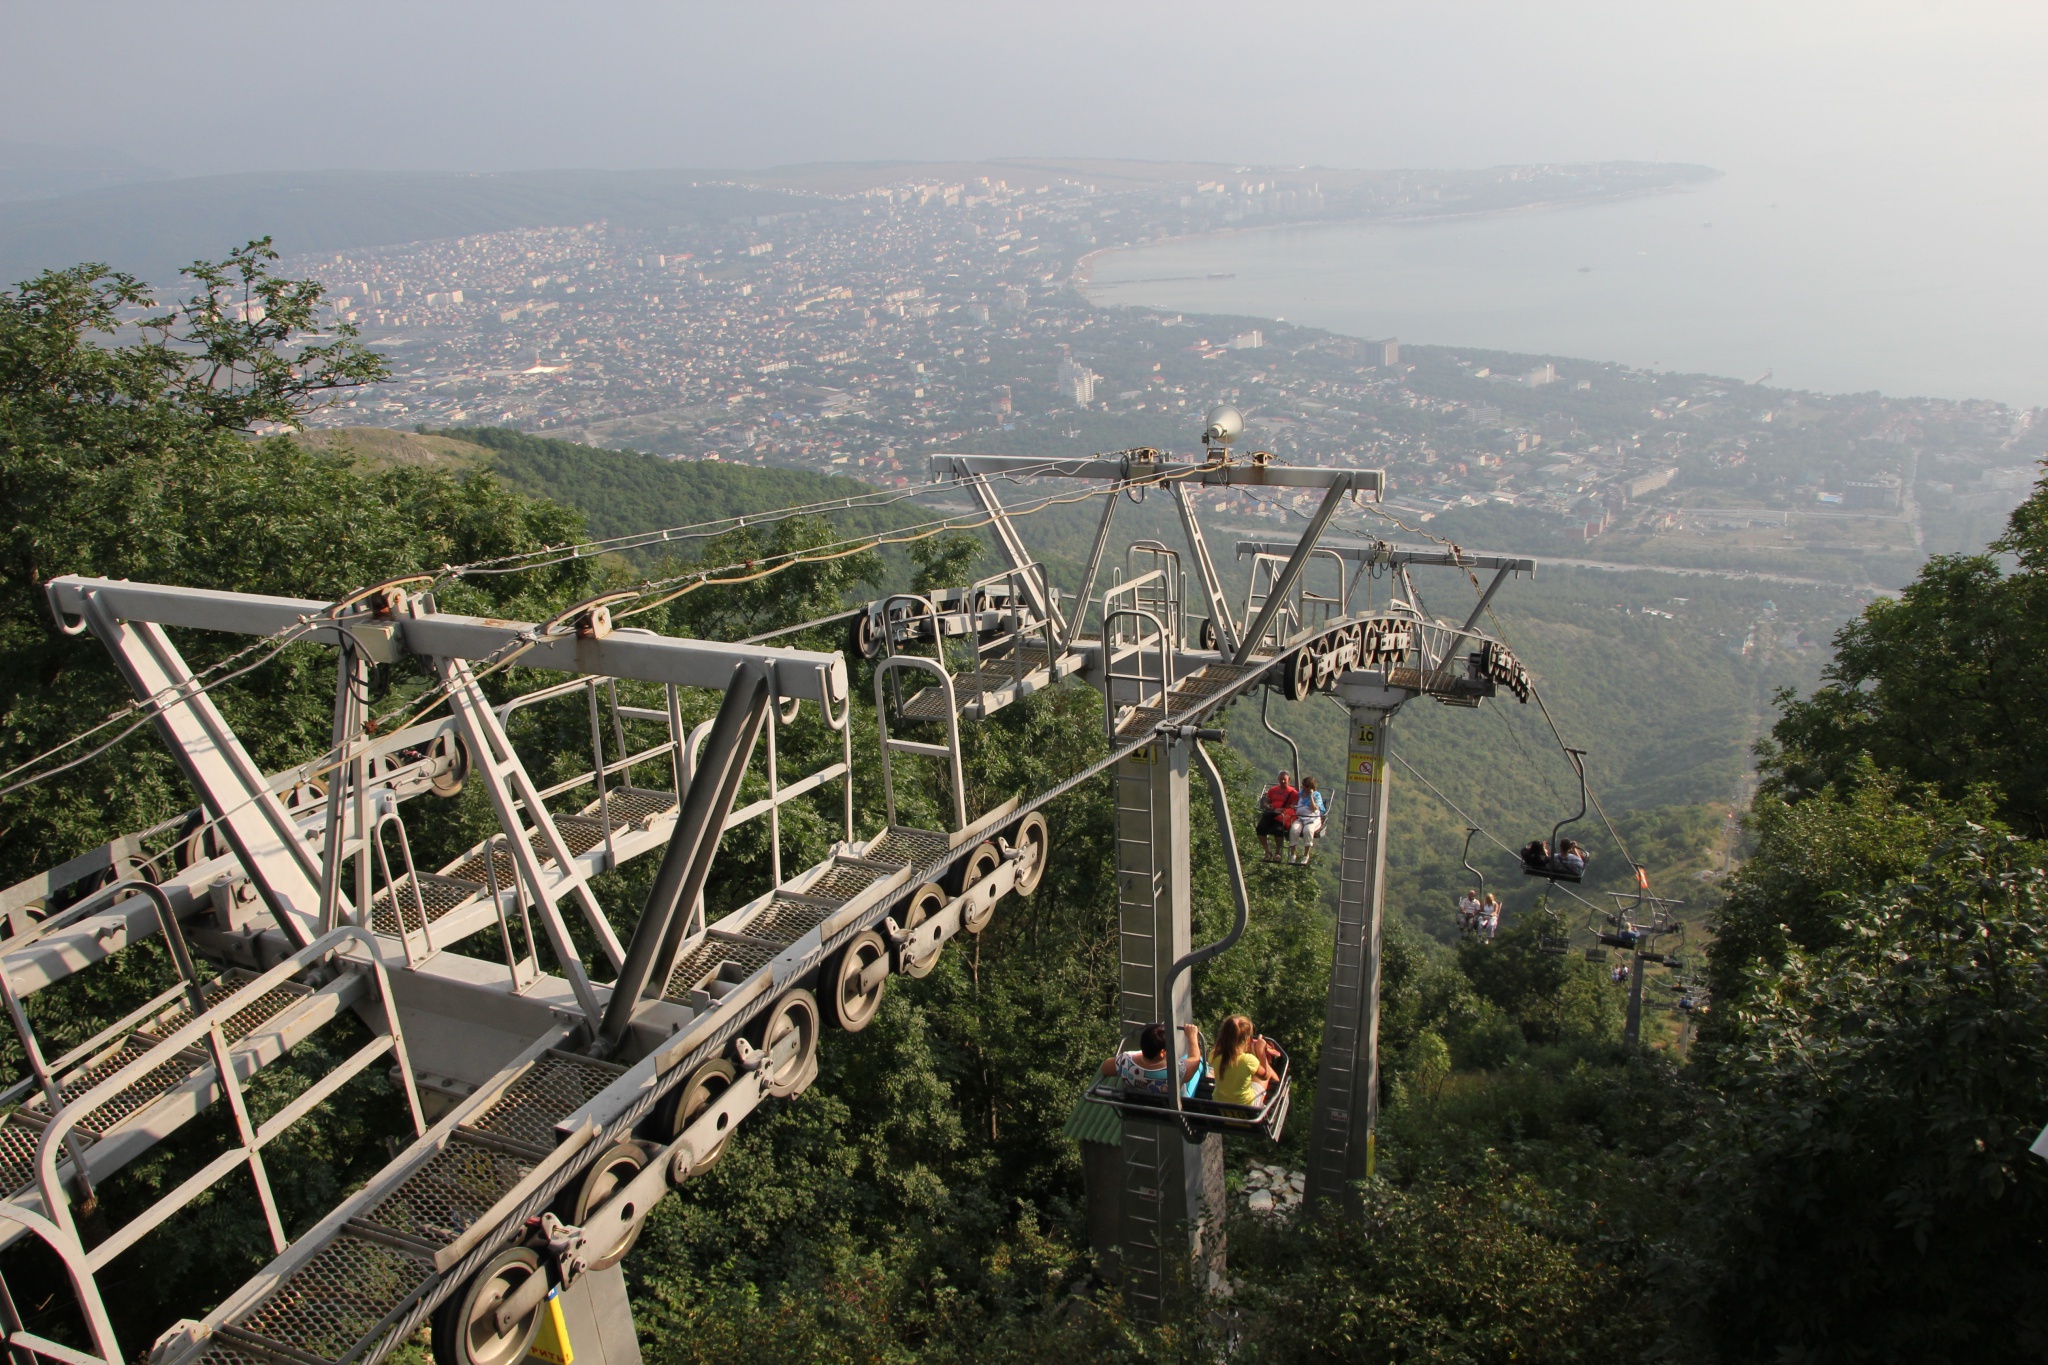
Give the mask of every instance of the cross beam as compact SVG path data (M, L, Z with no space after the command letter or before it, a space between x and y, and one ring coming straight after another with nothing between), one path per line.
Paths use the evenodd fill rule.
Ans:
M1124 481L1136 486L1177 480L1212 487L1259 487L1305 489L1342 487L1378 502L1384 491L1385 478L1383 470L1285 466L1276 464L1142 460L1126 455L1073 459L1049 459L1026 456L939 454L930 457L934 476L966 478L977 475L1015 475Z
M532 623L446 614L378 619L367 614L331 618L327 602L65 575L46 585L51 608L67 630L85 615L87 596L95 597L114 620L265 636L308 622L321 622L300 639L337 645L344 630L374 661L389 662L406 653L431 658L473 661L489 659L516 642L532 637L531 647L518 658L522 667L724 690L738 665L751 663L765 667L777 698L821 702L837 710L848 696L847 668L840 654L667 637L631 628L619 628L600 639L569 632L545 635Z

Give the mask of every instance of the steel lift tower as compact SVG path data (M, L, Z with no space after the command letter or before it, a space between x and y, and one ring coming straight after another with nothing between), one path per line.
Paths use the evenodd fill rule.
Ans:
M1008 567L959 590L896 595L847 613L852 651L871 663L883 811L855 811L852 678L843 653L665 637L613 623L614 595L529 623L459 616L400 582L321 602L72 576L48 584L53 615L107 648L201 803L194 811L103 845L0 894L0 996L27 1063L0 1119L0 1244L36 1242L61 1270L74 1302L32 1313L0 1284L0 1345L64 1365L117 1365L144 1352L119 1336L99 1279L121 1257L223 1180L250 1182L275 1256L255 1278L192 1310L148 1349L153 1365L374 1365L427 1324L441 1365L518 1365L558 1307L585 1365L637 1365L638 1351L619 1268L654 1202L716 1161L749 1112L812 1084L822 1030L865 1028L893 977L927 975L953 937L984 931L1007 896L1032 892L1051 857L1042 805L1101 774L1115 793L1121 1020L1128 1044L1146 1024L1193 1022L1192 972L1243 933L1250 903L1237 877L1237 927L1220 943L1194 946L1189 854L1195 771L1226 827L1230 800L1202 746L1226 707L1257 689L1334 694L1352 710L1342 889L1309 1193L1325 1201L1371 1169L1388 728L1397 709L1418 696L1469 707L1502 688L1526 699L1527 673L1474 612L1459 625L1427 612L1409 574L1419 566L1494 570L1485 598L1532 562L1322 538L1345 500L1378 498L1381 474L1233 459L1236 414L1219 409L1196 461L1143 450L1081 460L939 455L934 469L969 486L988 512ZM1180 1291L1212 1289L1223 1271L1222 1136L1276 1137L1288 1106L1286 1077L1256 1113L1177 1094L1162 1107L1108 1094L1124 1112L1115 1269L1137 1311L1161 1316ZM283 773L261 770L215 698L229 678L193 673L171 630L330 649L337 673L330 749ZM1053 787L969 810L960 729L1072 678L1103 696L1108 755ZM387 1074L409 1130L381 1170L302 1226L289 1226L265 1165L275 1140L370 1074ZM1097 481L1109 493L1079 592L1064 598L1029 554L995 483L1020 477ZM75 1046L45 1048L27 999L123 953L160 942L176 975L165 991ZM1198 491L1264 488L1313 500L1298 540L1240 545L1252 582L1234 609L1193 503ZM218 1106L226 1144L117 1227L83 1223L105 1182ZM492 830L432 868L414 862L420 810L473 784L484 789ZM1150 489L1173 499L1187 547L1138 540L1105 566L1120 495ZM353 1038L338 1062L271 1113L250 1104L251 1084L334 1029ZM518 747L531 710L589 734L589 764L544 781ZM372 728L365 703L372 666L410 662L432 682L409 719ZM765 830L767 881L727 913L738 873L715 869L725 834L752 821ZM785 868L784 814L795 801L837 825L823 860ZM950 808L934 829L902 823L898 782L929 764ZM599 875L651 854L658 865L644 905L601 904ZM816 767L789 772L798 725Z

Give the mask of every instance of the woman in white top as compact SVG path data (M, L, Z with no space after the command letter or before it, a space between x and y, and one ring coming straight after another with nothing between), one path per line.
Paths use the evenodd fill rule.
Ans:
M1295 805L1295 817L1289 829L1288 838L1291 846L1289 862L1306 867L1311 862L1314 843L1323 828L1326 812L1326 804L1314 778L1304 776Z
M1501 913L1501 906L1495 894L1487 893L1480 902L1478 923L1479 931L1488 939L1494 938L1498 931Z

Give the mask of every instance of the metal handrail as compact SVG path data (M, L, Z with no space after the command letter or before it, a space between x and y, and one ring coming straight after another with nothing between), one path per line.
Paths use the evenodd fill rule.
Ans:
M960 746L957 695L953 679L940 662L908 654L887 656L875 665L876 714L887 823L892 826L897 823L897 808L891 752L902 752L949 760L954 810L954 830L967 827L964 772ZM892 738L889 733L885 697L885 681L893 683L898 671L923 671L936 675L944 692L943 716L948 740L942 745ZM900 687L895 689L901 710Z
M4 1303L7 1321L0 1323L0 1344L7 1346L11 1357L16 1347L65 1365L121 1365L123 1358L118 1339L98 1287L86 1253L75 1231L68 1232L50 1219L12 1202L0 1202L0 1221L11 1222L39 1238L61 1261L98 1355L89 1354L28 1331L19 1323L11 1298Z
M1163 624L1151 613L1134 608L1108 609L1109 594L1105 594L1104 606L1102 666L1106 725L1109 736L1114 740L1117 724L1117 704L1114 685L1119 681L1136 683L1135 708L1146 705L1146 683L1144 664L1145 637L1142 629L1134 635L1132 644L1120 654L1115 650L1113 622L1127 616L1151 625L1160 663L1158 709L1162 717L1166 715L1169 696L1174 683L1171 641ZM1118 661L1133 656L1140 660L1136 674L1117 672Z
M79 1234L58 1173L58 1162L76 1125L112 1096L204 1038L211 1064L234 1115L239 1142L84 1254L86 1268L97 1271L216 1183L238 1164L248 1165L277 1252L289 1245L262 1160L261 1149L387 1051L395 1058L417 1137L427 1129L389 982L372 934L356 926L339 926L208 1008L194 1010L194 1019L170 1033L149 1050L51 1113L40 1137L37 1153L37 1184L46 1211L66 1236L77 1241ZM223 1020L246 1006L247 994L259 995L335 955L350 942L362 945L362 959L346 958L348 969L368 971L374 980L385 1018L385 1031L258 1125L251 1119L231 1048L221 1028Z

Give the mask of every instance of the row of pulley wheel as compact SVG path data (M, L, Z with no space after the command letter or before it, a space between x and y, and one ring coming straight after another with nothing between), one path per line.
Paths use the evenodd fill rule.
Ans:
M822 1024L857 1033L877 1017L890 975L928 976L936 966L944 943L934 943L920 955L904 939L961 900L959 928L978 935L991 925L1000 896L983 887L1007 859L1017 863L1013 891L1028 896L1038 887L1048 863L1049 835L1044 816L1033 811L1016 824L1007 841L986 840L973 849L943 878L918 885L895 916L854 936L811 979L824 998L802 983L789 990L742 1033L747 1051L757 1059L763 1094L784 1099L803 1092L815 1078ZM517 1245L499 1254L436 1310L432 1332L437 1365L516 1365L528 1354L540 1326L544 1304L514 1322L502 1321L501 1307L534 1275L543 1273L543 1245ZM723 1054L702 1062L658 1103L632 1137L612 1144L558 1197L550 1211L561 1224L580 1228L713 1106L741 1074L738 1061ZM586 1271L604 1271L621 1263L635 1245L646 1220L643 1209L608 1248L585 1258ZM669 1171L672 1184L703 1173L719 1162L730 1134L725 1135L710 1150Z

